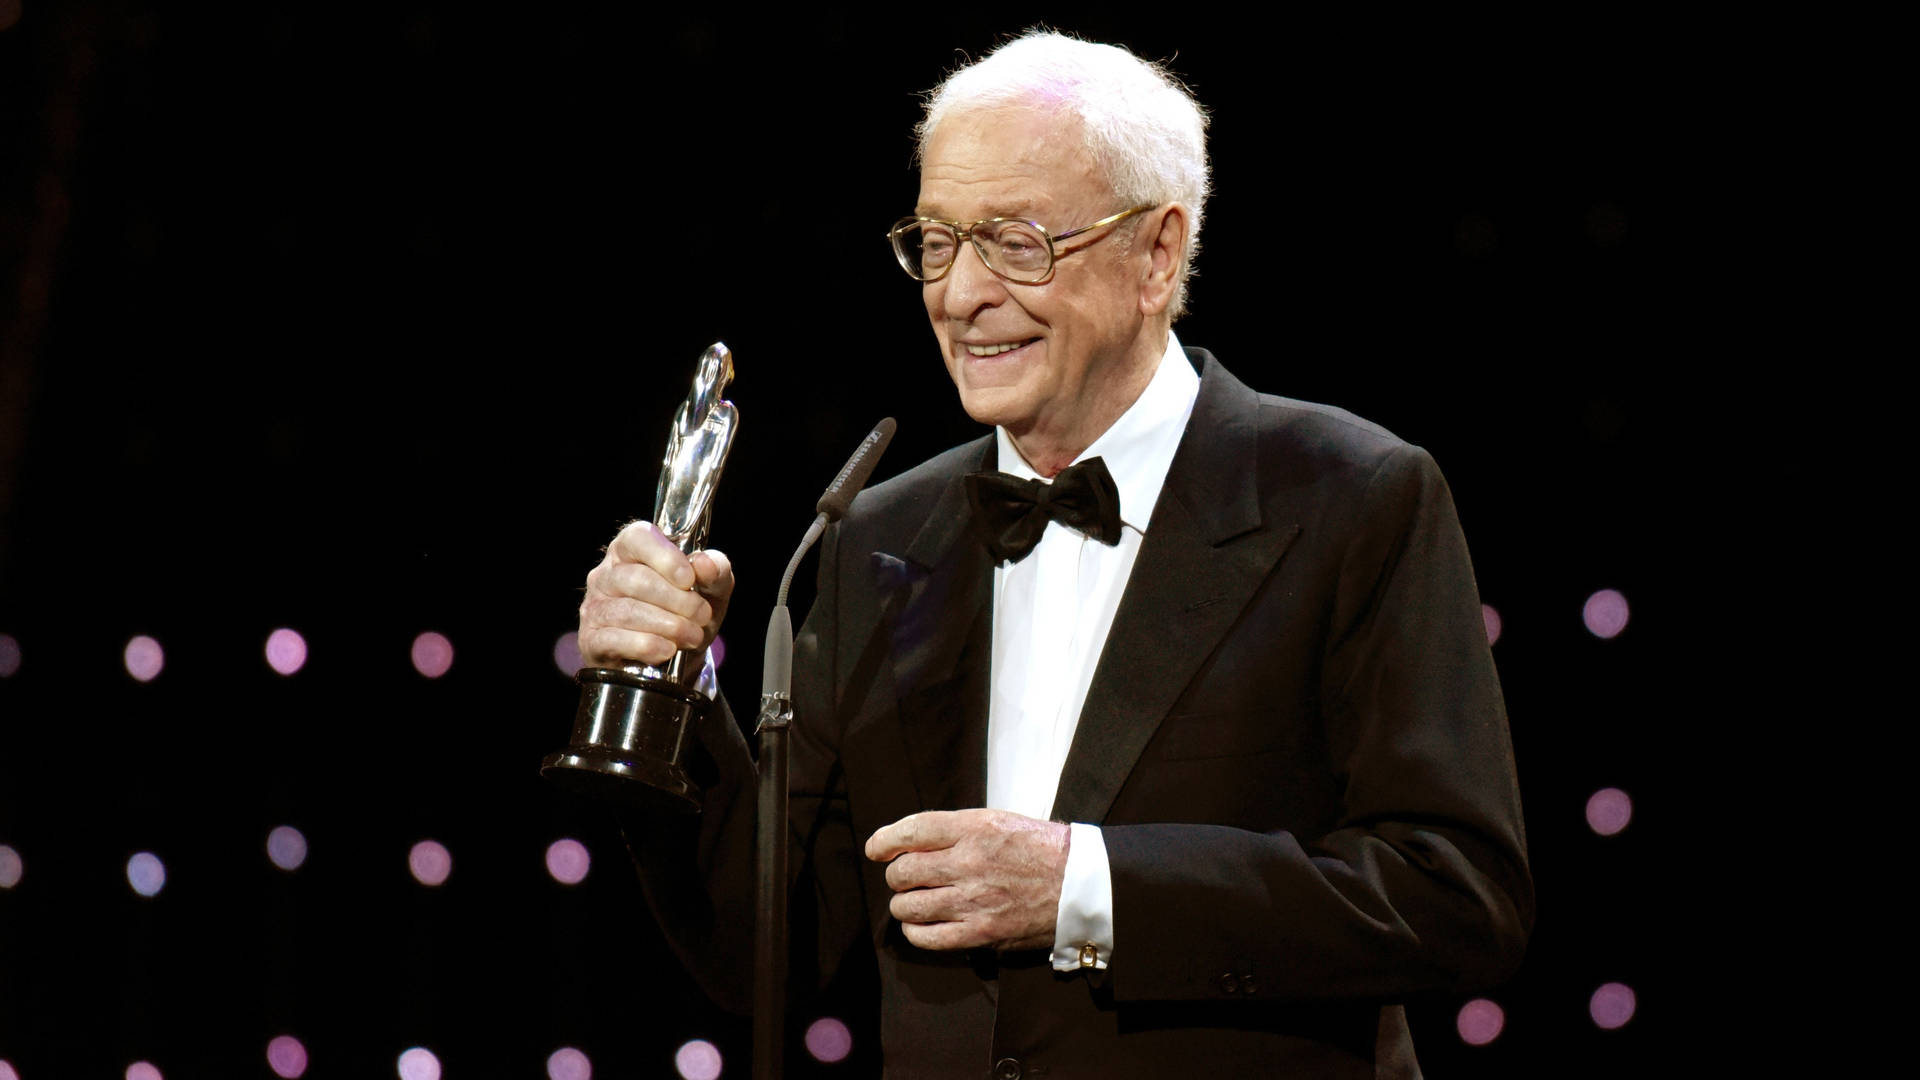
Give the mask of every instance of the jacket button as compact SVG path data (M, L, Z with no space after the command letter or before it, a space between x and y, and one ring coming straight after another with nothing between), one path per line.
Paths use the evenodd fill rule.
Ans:
M1239 993L1240 983L1238 976L1231 971L1220 975L1218 982L1222 991L1228 994Z
M1243 976L1240 981L1241 992L1251 995L1257 993L1258 985L1255 976L1250 973Z
M1019 1059L1008 1057L997 1061L993 1068L993 1080L1021 1080L1023 1069Z

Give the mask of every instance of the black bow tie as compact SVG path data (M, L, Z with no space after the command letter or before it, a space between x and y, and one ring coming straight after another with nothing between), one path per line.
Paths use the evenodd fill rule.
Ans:
M1038 479L1021 479L999 472L975 472L965 477L969 500L974 510L972 526L996 561L1021 561L1038 544L1051 518L1107 545L1116 545L1122 535L1118 489L1102 459L1095 457L1062 470L1050 485Z

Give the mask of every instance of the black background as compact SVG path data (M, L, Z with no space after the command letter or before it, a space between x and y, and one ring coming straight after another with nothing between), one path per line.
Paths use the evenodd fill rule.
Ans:
M171 8L132 3L29 4L0 42L0 631L20 642L22 666L0 684L0 839L25 857L25 878L0 896L0 1056L26 1077L112 1075L145 1058L171 1076L266 1076L265 1042L290 1031L312 1052L311 1076L388 1076L402 1048L429 1045L453 1076L535 1076L555 1046L586 1049L599 1076L669 1076L674 1047L703 1036L746 1075L746 1025L705 1005L653 931L611 820L540 782L533 766L563 741L576 691L550 658L599 549L622 521L648 512L664 430L702 348L719 338L735 350L742 428L711 533L740 569L724 680L744 707L778 576L821 488L880 415L903 422L881 478L980 432L957 407L917 298L881 235L915 200L909 136L922 88L1036 19L1170 62L1211 110L1215 178L1184 342L1210 348L1255 388L1347 407L1432 450L1451 480L1485 601L1494 605L1541 907L1527 966L1500 991L1506 1034L1476 1049L1453 1034L1460 995L1411 1003L1422 1064L1441 1076L1612 1075L1683 1031L1708 982L1669 925L1692 797L1680 779L1701 625L1694 517L1712 440L1693 419L1726 372L1704 309L1714 302L1705 210L1742 197L1716 163L1745 120L1713 54L1716 33L1587 11L1502 22L1187 14L1187 24L1068 9L646 13L566 5ZM878 1060L860 974L793 1018L848 1017L856 1056L818 1075L868 1075ZM1583 630L1581 603L1603 586L1626 593L1634 621L1611 642ZM1621 836L1595 837L1582 807L1604 785L1630 792L1637 815ZM560 835L581 838L597 861L580 887L554 884L541 854ZM1616 979L1639 993L1639 1015L1618 1032L1592 1025L1588 995ZM430 835L454 853L447 885L423 889L405 871L408 846ZM452 672L428 682L407 663L413 635L431 628L455 643ZM260 649L279 625L304 634L311 660L291 679L268 670ZM263 839L279 823L303 829L313 854L296 874L269 865ZM167 667L148 685L127 677L120 652L134 633L161 641ZM151 901L126 888L125 859L144 849L165 859L170 883Z

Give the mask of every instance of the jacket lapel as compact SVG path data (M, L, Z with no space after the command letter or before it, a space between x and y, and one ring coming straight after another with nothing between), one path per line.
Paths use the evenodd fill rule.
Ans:
M1227 373L1208 353L1193 351L1204 363L1201 388L1152 516L1093 678L1057 790L1052 816L1058 821L1100 823L1156 730L1206 659L1213 652L1300 529L1297 523L1263 521L1260 497L1258 395Z
M984 805L985 794L987 714L991 644L991 558L967 529L969 510L964 484L965 473L992 466L993 442L989 437L951 478L914 538L900 555L875 551L870 557L881 594L887 597L883 623L888 633L900 728L921 809L954 809Z

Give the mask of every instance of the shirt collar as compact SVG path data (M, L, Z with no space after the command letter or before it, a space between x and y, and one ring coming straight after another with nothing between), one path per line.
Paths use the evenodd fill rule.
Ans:
M1122 523L1143 534L1198 394L1200 381L1176 336L1170 330L1167 347L1152 379L1134 403L1073 462L1101 457L1119 488ZM995 431L1000 471L1024 479L1039 477L1018 451L1004 427Z

